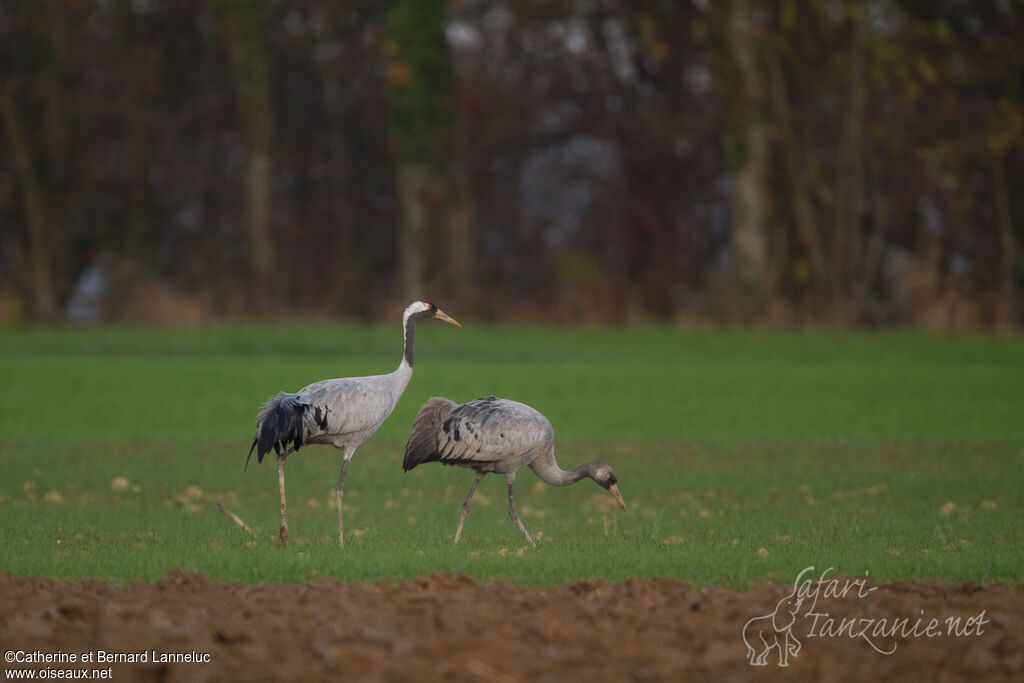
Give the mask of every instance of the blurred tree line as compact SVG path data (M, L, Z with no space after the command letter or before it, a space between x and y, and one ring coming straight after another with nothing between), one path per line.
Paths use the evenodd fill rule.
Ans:
M459 315L599 321L651 318L787 324L921 324L943 328L1008 326L1022 322L1024 181L1024 3L1019 0L692 0L459 1L201 0L0 0L0 320L123 319L180 322L249 315L390 316L408 298L428 294Z

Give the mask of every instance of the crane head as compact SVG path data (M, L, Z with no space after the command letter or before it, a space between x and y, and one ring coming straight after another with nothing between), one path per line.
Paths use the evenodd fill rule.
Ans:
M595 463L596 466L593 471L591 477L596 483L609 491L616 499L625 511L626 505L617 486L617 478L611 467L599 463Z
M435 318L461 328L460 323L437 307L430 299L422 298L410 302L405 309L403 317L404 321L411 319L428 318Z

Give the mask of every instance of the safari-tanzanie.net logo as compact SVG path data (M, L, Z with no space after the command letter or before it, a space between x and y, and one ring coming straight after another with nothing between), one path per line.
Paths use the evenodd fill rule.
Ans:
M835 638L862 640L879 654L890 655L895 653L899 639L950 637L974 637L983 635L985 626L989 623L985 610L966 618L959 616L942 618L925 614L923 608L917 615L836 617L828 611L827 600L868 599L878 586L870 586L868 576L852 578L829 578L835 568L829 567L818 575L813 574L815 567L810 565L797 575L791 592L779 601L772 612L748 619L742 633L750 665L766 667L771 659L783 668L789 665L790 659L798 656L804 643L812 639ZM879 612L885 606L878 605Z

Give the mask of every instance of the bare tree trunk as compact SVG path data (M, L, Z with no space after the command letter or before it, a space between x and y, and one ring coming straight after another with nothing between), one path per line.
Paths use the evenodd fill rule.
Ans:
M861 259L863 252L861 225L863 217L863 205L865 166L864 137L866 94L864 71L867 23L863 3L855 2L850 5L854 24L852 44L850 54L849 99L841 136L836 181L836 198L835 232L832 244L831 260L835 273L833 303L841 318L849 317L844 311L855 297L854 289L863 273Z
M997 305L996 323L1001 329L1013 326L1016 306L1015 276L1018 254L1017 241L1014 234L1009 191L1005 169L1005 157L993 154L993 179L997 221L1001 247L999 270L999 289Z
M318 58L317 64L324 95L324 102L328 123L328 145L330 165L329 181L331 185L329 200L332 221L337 235L337 258L341 260L338 268L334 269L336 279L332 284L342 292L350 291L356 284L357 270L349 267L354 249L352 210L349 205L349 172L346 160L345 119L345 97L333 66L337 58Z
M9 82L0 94L0 114L4 121L5 133L11 148L14 163L23 192L23 211L28 230L28 273L31 279L32 303L35 315L43 319L52 320L56 315L56 305L52 283L51 262L49 237L50 231L42 182L37 171L27 131L18 108L15 92L17 86L15 82Z
M403 213L398 236L398 245L401 291L405 300L423 296L424 278L424 258L427 209L426 205L430 191L430 182L431 174L429 166L425 162L403 161L398 164L397 175L397 190Z
M441 208L448 196L442 189L447 187L448 163L451 157L454 81L451 57L445 35L447 3L442 0L397 0L391 3L387 15L388 38L393 47L390 54L389 77L392 138L395 142L397 192L403 213L398 234L398 250L400 275L399 290L408 298L423 295L428 227L441 245L439 250L447 263L450 245L443 244L447 230L440 219Z
M46 11L49 17L49 40L52 51L52 58L45 73L46 87L46 99L45 122L47 163L49 167L50 188L53 195L49 204L50 208L49 221L56 225L63 224L66 211L66 197L67 163L66 145L67 131L65 111L65 89L61 82L63 65L67 63L67 47L68 39L67 20L61 0L49 0L46 6ZM54 250L52 243L49 249Z
M455 133L455 158L454 171L455 197L451 207L449 223L449 282L447 283L451 293L457 293L462 306L474 307L477 290L475 266L477 210L472 183L471 152L469 138L470 124L464 120L456 124Z
M255 278L259 309L264 313L275 307L278 302L271 297L271 278L274 267L273 244L271 229L271 161L268 139L262 137L250 141L251 154L247 162L246 181L246 223L250 234L251 252L251 265ZM257 118L265 118L261 113Z
M868 188L872 198L871 207L872 220L869 234L864 249L862 276L863 287L859 297L861 310L874 322L883 322L889 315L873 300L872 287L879 279L885 254L886 239L890 228L891 218L891 210L890 203L883 186L884 176L880 168L881 164L877 154L871 154L868 160L869 177Z
M476 239L475 225L476 219L475 203L469 181L460 171L456 179L456 198L452 207L449 223L449 279L448 286L449 292L454 294L464 306L474 307L477 290L475 269Z
M812 199L805 155L796 134L782 67L778 53L769 47L765 52L770 78L772 107L779 134L780 152L791 189L790 200L796 226L797 242L807 253L811 268L812 281L820 285L827 285L828 274L817 217Z
M271 280L274 269L274 252L271 223L272 179L272 147L273 123L270 105L268 62L259 5L222 0L217 3L223 35L230 48L237 90L239 110L242 121L248 153L245 175L245 224L249 239L249 262L253 285L253 298L257 312L267 313L278 305L274 294Z
M742 284L763 295L770 286L768 275L768 243L766 221L768 210L768 193L766 189L766 176L769 150L764 114L764 86L758 63L757 51L760 40L756 34L747 0L734 0L728 22L729 43L741 76L745 100L737 110L744 113L737 130L744 154L739 166L735 171L732 201L732 244L736 260L736 272Z

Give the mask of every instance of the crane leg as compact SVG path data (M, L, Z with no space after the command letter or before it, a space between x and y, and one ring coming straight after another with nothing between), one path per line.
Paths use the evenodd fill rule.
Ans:
M284 467L287 456L291 451L287 451L277 456L278 473L281 505L281 523L279 535L282 545L287 545L287 528L286 505L284 473Z
M518 527L532 546L536 546L532 538L525 528L519 518L514 505L513 482L514 472L511 477L508 477L508 487L509 515L512 520Z
M453 546L457 545L460 539L464 524L470 509L470 501L480 481L486 473L478 471L474 481L468 494L462 505L462 509L458 526L454 539Z
M354 450L343 449L342 456L343 460L337 485L335 489L335 499L337 511L338 523L338 538L340 547L344 547L343 534L343 528L342 505L344 489L344 480L348 465L350 460L354 454Z

